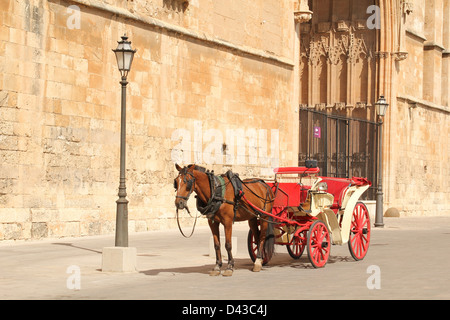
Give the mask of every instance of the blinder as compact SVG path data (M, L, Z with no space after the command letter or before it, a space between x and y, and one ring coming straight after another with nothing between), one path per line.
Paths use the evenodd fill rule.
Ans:
M187 189L190 191L192 191L193 183L193 179L191 179L187 181Z
M195 180L195 179L194 175L190 172L184 171L186 172L181 171L180 174L182 174L183 178L183 182L186 183L186 187L189 193L190 194L186 197L181 196L177 196L178 198L182 198L186 200L188 199L189 195L193 192L193 188ZM175 190L178 190L178 187L177 178L175 178L173 183ZM188 180L187 179L187 175L190 175L192 178Z

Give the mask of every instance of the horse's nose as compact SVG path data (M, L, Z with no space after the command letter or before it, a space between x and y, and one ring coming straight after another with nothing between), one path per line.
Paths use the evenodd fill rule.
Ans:
M185 208L185 202L184 200L180 200L177 202L175 202L176 207L181 210Z

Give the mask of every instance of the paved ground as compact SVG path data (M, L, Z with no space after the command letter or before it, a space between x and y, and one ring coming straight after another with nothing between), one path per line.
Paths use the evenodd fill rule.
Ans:
M450 299L450 217L432 217L428 218L384 218L385 228L373 228L371 246L364 261L356 262L351 258L347 246L332 246L329 263L322 269L312 269L306 254L299 260L291 260L284 247L278 246L276 255L260 273L253 273L246 246L247 223L236 223L234 233L238 240L238 250L236 258L236 269L232 277L211 277L207 274L213 266L215 259L209 256L209 244L210 232L207 227L198 227L191 239L184 239L177 230L147 232L130 235L130 246L137 247L137 258L138 272L119 274L101 272L102 248L114 245L113 236L102 236L17 243L0 243L0 299L153 299L226 300L231 299L258 300L354 299ZM70 289L74 273L66 273L76 269L80 270L80 289ZM370 287L379 284L379 289Z

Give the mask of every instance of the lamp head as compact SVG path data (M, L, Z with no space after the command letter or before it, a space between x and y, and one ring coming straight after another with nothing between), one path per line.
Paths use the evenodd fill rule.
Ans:
M112 51L115 53L119 70L121 74L122 78L126 78L131 68L132 63L134 55L136 51L132 49L131 45L131 41L128 41L128 37L125 35L121 37L123 39L120 41L118 41L118 47Z
M376 108L376 112L378 116L383 117L385 116L386 112L387 109L389 105L383 95L381 95L379 99L375 104Z

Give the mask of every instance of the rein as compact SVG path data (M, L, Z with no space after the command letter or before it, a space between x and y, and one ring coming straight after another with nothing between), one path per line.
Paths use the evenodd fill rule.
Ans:
M186 171L183 175L183 180L187 185L188 190L189 188L189 192L187 196L180 196L176 195L176 198L180 198L185 200L187 201L194 190L196 181L194 174L192 172ZM193 235L195 228L198 216L197 214L195 217L195 219L190 235L188 236L185 235L180 225L179 216L179 212L178 214L179 209L177 207L176 211L177 223L179 229L181 233L185 238L189 238ZM189 216L193 217L192 216L188 207L187 203L185 208L189 215ZM191 177L192 178L188 180L187 181L186 176L188 173ZM174 188L177 189L177 188L176 178L174 181Z
M181 233L185 238L189 238L193 235L195 228L198 216L198 215L195 216L195 220L190 234L189 236L186 236L183 231L180 225L179 219L178 208L176 210L177 224L179 229ZM188 208L187 206L186 209L191 217L192 217Z

